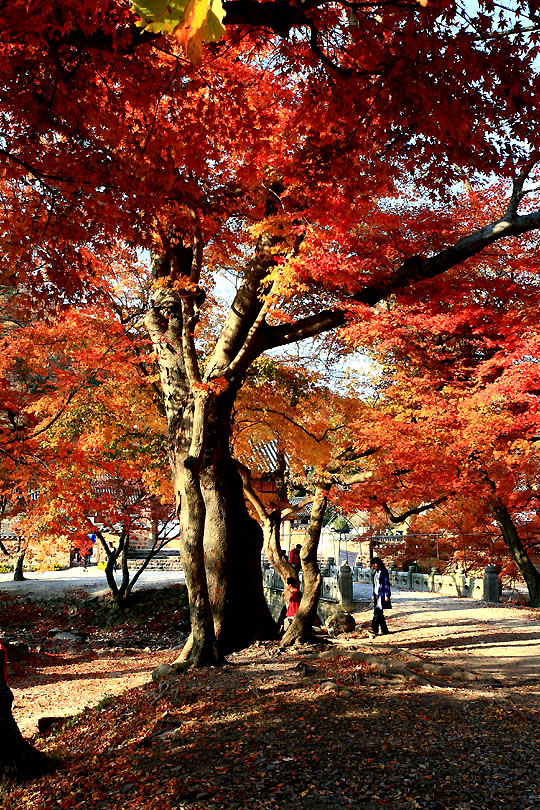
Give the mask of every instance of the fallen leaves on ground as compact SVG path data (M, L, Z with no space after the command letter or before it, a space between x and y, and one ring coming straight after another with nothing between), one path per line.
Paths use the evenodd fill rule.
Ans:
M540 804L539 688L534 680L511 688L483 681L471 683L440 672L428 682L390 678L392 666L377 669L374 663L392 662L414 672L424 660L402 648L376 647L354 634L325 650L313 645L282 652L275 643L262 643L230 656L226 666L183 672L171 679L131 688L132 678L149 677L153 666L177 655L173 647L159 648L172 639L164 610L151 614L155 629L136 615L109 628L92 627L85 644L74 649L51 640L49 649L20 663L13 685L26 702L23 714L34 711L32 689L50 701L50 710L59 713L65 699L93 704L34 742L38 747L61 760L59 770L43 779L5 791L1 800L3 810L284 810L293 806L301 810L374 810L381 807L404 810L536 810ZM46 634L52 618L45 610L39 632ZM12 610L13 632L25 624ZM367 651L366 661L353 653ZM120 692L103 699L111 688Z
M275 645L265 644L231 656L225 667L184 672L173 679L126 692L112 704L84 711L78 719L47 738L40 747L59 756L64 763L58 772L28 786L15 788L4 800L5 809L78 810L225 810L300 808L372 808L453 810L538 807L540 767L536 688L519 690L529 703L529 710L517 709L511 695L461 687L432 689L408 684L395 685L373 673L365 663L339 657L319 659L315 650L280 652ZM336 683L337 690L325 691L327 682Z

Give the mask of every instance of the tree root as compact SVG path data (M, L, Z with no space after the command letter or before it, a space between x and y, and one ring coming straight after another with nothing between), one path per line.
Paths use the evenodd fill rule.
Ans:
M55 770L58 766L58 762L49 758L44 754L36 749L21 737L14 748L12 746L8 752L3 745L0 757L0 785L25 781L38 778Z
M414 658L403 663L388 657L360 651L343 649L338 648L307 656L307 659L345 657L353 661L364 662L381 676L396 680L406 680L434 688L441 686L441 684L428 679L427 675L442 676L465 682L478 682L482 678L476 673L446 665L427 662ZM488 682L493 683L495 679L489 678Z

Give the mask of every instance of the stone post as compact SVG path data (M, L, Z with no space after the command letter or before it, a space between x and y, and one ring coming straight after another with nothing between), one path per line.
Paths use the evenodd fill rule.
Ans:
M485 567L484 578L484 601L498 603L499 601L499 583L497 570L495 566L489 565Z
M328 576L335 576L333 575L337 572L334 572L334 568L336 568L336 562L334 558L332 557L328 557L327 563L328 567Z
M413 564L408 567L408 587L409 589L413 589L413 579L414 575L417 571L417 567L416 564Z
M435 592L435 576L440 573L439 567L435 566L430 568L429 587L431 592Z
M338 578L338 586L341 605L346 612L353 609L353 584L352 571L347 562L344 562L339 571Z
M320 570L321 575L322 577L326 577L330 575L329 558L327 558L322 564Z

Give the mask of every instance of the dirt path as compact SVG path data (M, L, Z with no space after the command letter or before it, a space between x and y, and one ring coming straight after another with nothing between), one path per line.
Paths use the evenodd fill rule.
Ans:
M403 678L395 679L357 658L340 654L336 644L328 653L312 648L282 652L270 642L230 656L230 662L223 667L184 672L169 681L119 696L115 704L84 713L79 722L38 743L63 758L64 767L50 778L14 791L6 810L56 810L63 806L78 810L288 810L292 807L302 810L421 810L536 810L540 805L540 742L538 738L539 711L531 707L531 687L495 690L450 680L437 687ZM352 636L342 641L361 644L361 638Z
M540 680L540 611L503 604L493 605L473 600L444 597L434 594L394 590L393 599L394 609L387 614L391 634L385 637L380 636L372 641L363 639L375 648L400 647L424 659L440 662L477 672L486 677L494 677L511 683ZM355 615L358 625L366 624L371 618L370 610Z
M92 565L86 570L80 566L56 571L34 572L25 572L25 579L20 582L14 582L12 573L0 573L0 593L8 594L22 598L41 599L60 597L73 590L84 590L88 596L105 596L109 591L104 571ZM166 571L146 569L137 582L136 590L152 589L185 582L184 571ZM117 571L116 577L119 582L121 574Z
M147 683L156 667L177 657L189 629L187 595L182 584L138 592L125 613L120 613L111 601L92 597L90 588L73 588L54 591L52 600L37 600L15 597L0 590L0 638L8 650L8 681L14 695L14 715L23 733L31 737L36 731L39 718L45 716L65 717L75 715L90 707ZM69 572L62 572L61 583L72 582ZM162 577L161 584L167 584L167 577Z
M172 637L165 648L171 612L161 611L167 623L151 637L163 648L146 650L136 632L151 634L150 621L111 631L113 639L99 631L76 650L73 643L32 653L12 679L17 702L16 717L25 733L31 732L41 714L71 714L113 698L38 741L38 746L61 757L63 769L39 782L14 789L5 810L58 810L59 806L82 810L321 810L527 810L540 808L540 680L538 676L538 623L535 611L408 592L395 592L390 636L371 641L361 629L335 640L327 651L316 645L284 651L270 641L231 655L226 666L182 672L167 681L131 689L149 680L154 666L177 656ZM480 673L478 681L460 677L460 671ZM367 610L356 618L366 622L371 615ZM25 603L25 611L38 609Z

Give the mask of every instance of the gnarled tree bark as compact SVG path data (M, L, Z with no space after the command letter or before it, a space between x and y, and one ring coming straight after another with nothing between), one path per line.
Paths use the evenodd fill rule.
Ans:
M496 498L491 501L491 510L513 559L525 580L528 590L532 607L540 607L540 573L533 564L524 546L514 522L507 508L500 499Z
M241 482L230 453L231 411L238 388L251 361L257 329L254 324L260 311L259 285L273 259L270 247L263 238L260 250L267 259L251 263L203 375L199 368L194 339L194 331L203 297L198 287L199 248L195 239L194 248L174 247L173 255L154 258L154 276L163 283L156 291L153 309L147 314L146 323L157 356L169 433L169 454L175 487L177 511L181 522L181 557L189 593L192 634L180 657L196 665L219 662L224 654L247 645L257 639L274 637L276 629L264 597L260 567L261 531L246 511ZM189 277L192 284L188 292L174 287L174 278Z
M308 526L305 533L300 555L304 579L304 589L300 605L292 623L287 630L281 642L281 646L286 647L290 646L297 642L309 641L313 634L312 629L320 594L322 579L317 559L317 552L331 483L320 483L316 489Z
M13 717L11 708L13 700L13 695L7 683L7 651L0 643L0 779L19 780L38 777L54 769L53 764L44 754L40 752L24 739Z

